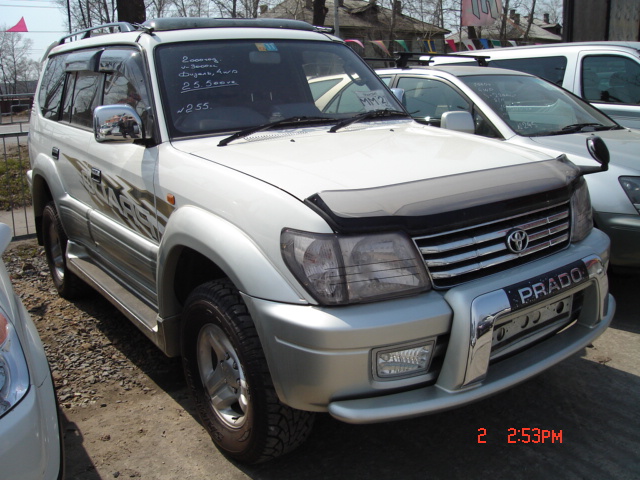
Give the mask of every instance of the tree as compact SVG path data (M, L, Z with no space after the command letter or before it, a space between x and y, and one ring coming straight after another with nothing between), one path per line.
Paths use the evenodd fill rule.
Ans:
M56 0L56 2L63 11L67 12L67 6L70 7L71 26L70 31L76 31L107 23L113 23L117 17L116 1L112 0L108 3L107 0Z
M146 9L144 4L144 0L116 0L117 7L118 21L133 23L143 23L146 19Z
M29 85L29 81L37 79L38 75L38 64L30 58L30 51L33 43L31 39L26 39L21 33L6 32L7 27L2 25L0 35L0 58L3 60L0 63L0 94L11 94L26 93L32 91Z
M527 42L528 41L530 29L533 22L534 17L535 13L536 0L532 0L532 3L531 8L529 14L526 32L525 31L524 37L524 41Z
M313 17L312 24L314 25L323 26L325 21L326 16L329 11L325 5L325 0L313 0ZM333 1L339 1L335 0Z

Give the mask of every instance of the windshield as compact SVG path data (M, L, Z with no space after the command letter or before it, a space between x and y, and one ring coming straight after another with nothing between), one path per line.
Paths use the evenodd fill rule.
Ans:
M513 75L480 75L463 77L460 79L475 92L520 136L536 136L551 135L618 128L617 124L593 107L561 89L537 77Z
M264 42L252 40L190 42L163 45L156 49L156 60L167 124L172 138L215 133L226 133L256 127L271 122L297 117L305 117L317 122L326 117L328 123L362 113L379 110L402 110L401 106L380 80L348 46L324 41L271 40Z

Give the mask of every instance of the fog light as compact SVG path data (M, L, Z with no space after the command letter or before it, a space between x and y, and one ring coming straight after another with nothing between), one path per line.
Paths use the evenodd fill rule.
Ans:
M376 376L381 379L399 378L423 374L427 372L432 356L435 340L430 340L418 345L402 346L400 350L398 345L392 349L387 348L375 351Z

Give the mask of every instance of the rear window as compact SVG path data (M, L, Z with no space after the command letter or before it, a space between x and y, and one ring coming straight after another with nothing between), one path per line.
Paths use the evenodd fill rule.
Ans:
M566 70L567 60L566 56L553 56L551 57L538 57L515 59L505 59L489 60L489 66L510 69L529 73L545 79L557 85L562 86Z

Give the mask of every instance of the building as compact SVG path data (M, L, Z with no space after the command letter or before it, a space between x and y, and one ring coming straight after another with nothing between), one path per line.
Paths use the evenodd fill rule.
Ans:
M498 21L493 25L489 27L476 27L476 32L479 38L473 39L474 49L479 49L488 48L487 45L503 47L517 45L538 44L557 43L562 42L562 25L555 23L550 23L548 14L545 13L542 20L534 18L528 31L529 17L520 15L514 10L510 10L510 13L506 20L506 41L501 39L500 31L502 23ZM448 45L455 42L458 50L465 50L469 40L468 33L463 30L462 35L456 33L446 37Z
M393 9L384 8L374 0L326 0L325 6L327 13L323 27L337 27L336 34L349 42L353 49L362 56L373 57L389 56L389 53L402 50L423 52L434 51L444 52L444 38L450 31L403 14L401 1L395 1ZM300 20L312 23L313 17L313 0L286 0L271 9L264 9L261 13L260 18L284 18ZM337 24L335 14L337 10Z

